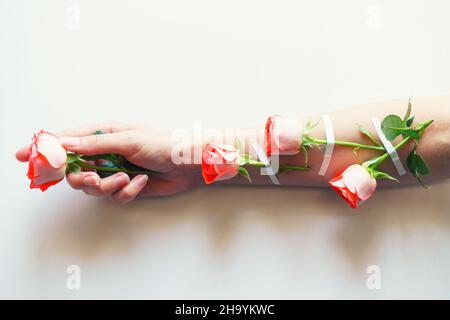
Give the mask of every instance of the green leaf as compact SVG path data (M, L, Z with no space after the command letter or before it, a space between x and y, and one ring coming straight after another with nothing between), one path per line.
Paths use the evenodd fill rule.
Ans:
M406 126L409 127L411 126L414 120L415 116L413 116L409 117L406 121Z
M370 131L369 131L361 125L359 124L357 124L359 131L368 137L372 142L378 146L382 146L381 145L377 140L371 133Z
M420 178L422 176L426 176L430 175L430 171L428 166L425 161L421 156L417 154L416 147L414 147L414 148L409 155L407 159L407 165L409 170L412 174L415 178L416 177L418 181L423 187L427 188Z
M97 130L92 134L95 135L105 134L105 132L101 130Z
M70 164L78 160L81 156L77 154L73 153L67 153L67 164Z
M416 176L418 175L422 175L426 176L430 175L430 171L428 166L423 158L416 152L416 148L414 148L411 152L407 159L407 161L408 167L411 173Z
M100 154L96 155L87 155L79 156L84 160L89 161L104 160L108 160L116 163L120 161L122 157L118 155L114 154Z
M75 163L71 162L72 163L67 163L66 172L67 173L77 173L81 172L81 167L79 166Z
M420 155L416 154L415 159L416 157L416 169L417 173L423 176L428 176L430 175L430 171L428 166L425 161Z
M112 161L101 159L103 160L101 164L97 165L100 167L107 168L124 169L121 166L116 163ZM107 177L115 174L117 172L111 172L99 170L97 170L97 174L102 178L106 178Z
M401 134L401 130L402 130L406 128L405 124L399 116L395 115L387 115L389 116L385 117L383 121L382 120L381 128L387 140L391 141Z
M410 172L414 175L416 174L416 163L415 159L416 153L416 149L414 146L414 148L408 156L407 159L407 165Z
M248 171L243 167L239 167L238 172L239 174L245 178L250 182L252 182Z
M428 189L430 188L426 185L425 184L421 179L420 176L417 176L416 178L421 186L426 189Z
M403 119L403 121L405 124L410 117L412 107L412 103L411 102L413 98L411 98L413 97L409 98L407 110ZM408 124L407 126L409 126Z

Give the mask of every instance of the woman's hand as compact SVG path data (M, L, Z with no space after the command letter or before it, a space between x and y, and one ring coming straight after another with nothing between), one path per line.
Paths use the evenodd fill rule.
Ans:
M175 194L184 191L201 183L200 169L193 165L175 165L171 158L172 150L174 144L169 133L157 130L114 122L110 122L66 130L56 133L60 138L65 148L69 151L84 155L91 155L109 153L120 154L136 165L159 173L149 176L140 174L130 178L126 173L118 173L102 179L96 172L86 171L79 173L69 173L66 180L73 188L82 190L87 194L97 196L111 195L113 199L120 203L127 203L139 196L159 196ZM28 161L28 145L17 151L16 156L19 161ZM96 130L102 130L105 134L93 135Z

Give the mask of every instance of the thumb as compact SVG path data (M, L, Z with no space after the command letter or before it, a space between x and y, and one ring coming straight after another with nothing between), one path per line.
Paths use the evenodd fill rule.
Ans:
M93 135L81 137L60 137L60 140L66 150L85 155L91 155L109 153L116 153L125 156L129 156L137 152L139 148L139 146L135 139L131 136L129 131L107 134Z

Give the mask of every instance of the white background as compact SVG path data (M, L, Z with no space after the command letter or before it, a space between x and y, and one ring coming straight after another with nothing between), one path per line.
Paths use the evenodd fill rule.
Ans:
M352 212L331 190L259 188L207 188L167 199L145 200L124 207L74 191L63 182L44 193L28 189L25 165L14 161L15 149L28 142L33 132L42 128L53 131L99 120L116 119L169 129L178 128L190 129L197 119L210 126L248 126L263 123L268 114L298 115L321 112L348 105L395 98L448 94L450 86L450 1L192 1L118 1L96 0L36 1L0 0L0 87L1 137L0 298L450 298L450 244L449 185L448 180L426 191L418 187L380 191L360 209ZM366 268L373 264L381 267L382 290L368 290ZM66 284L68 265L81 266L81 290L67 290ZM80 13L79 29L73 19L78 9Z

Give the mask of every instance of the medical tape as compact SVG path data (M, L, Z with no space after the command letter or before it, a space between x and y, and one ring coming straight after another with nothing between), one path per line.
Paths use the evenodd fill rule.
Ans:
M382 132L380 120L376 117L372 117L371 120L378 136L380 139L386 151L389 155L392 160L397 171L400 176L406 174L406 171L403 166L397 152L391 143L386 138L383 132Z
M273 184L278 185L280 185L280 183L274 172L272 167L271 166L270 162L261 146L256 142L255 141L252 145L256 153L259 160L264 163L265 167L260 169L266 171L261 171L264 173L268 175Z
M335 143L334 131L331 119L328 114L323 114L322 117L324 124L325 131L327 143L326 144L325 151L322 163L318 174L324 176L330 163Z

